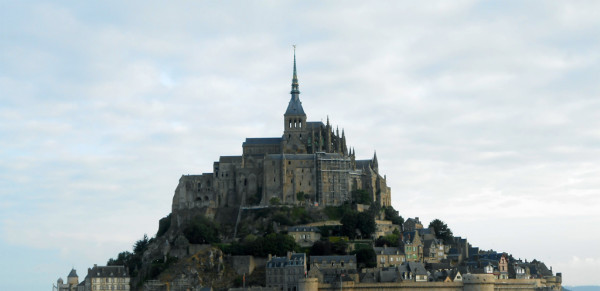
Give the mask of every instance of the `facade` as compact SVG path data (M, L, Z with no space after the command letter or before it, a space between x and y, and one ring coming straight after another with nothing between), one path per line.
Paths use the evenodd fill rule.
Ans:
M100 266L94 265L94 268L88 268L88 273L85 279L85 291L108 290L130 290L130 277L127 268L124 266Z
M438 263L442 260L446 258L445 253L445 247L442 241L438 239L432 238L434 239L426 239L424 242L424 259L426 263Z
M401 247L403 247L407 262L423 262L423 244L420 236L418 231L407 231L402 234L401 243Z
M294 226L288 228L288 235L292 236L298 244L302 247L311 247L315 242L320 240L321 236L320 231L319 233L319 228L312 226Z
M403 230L406 231L414 231L418 229L423 229L423 226L419 219L419 217L415 217L415 218L407 218L403 225Z
M283 117L283 133L280 137L262 138L247 138L242 145L242 156L223 156L213 164L213 172L196 175L185 175L181 177L173 199L173 212L180 210L209 207L234 207L242 205L267 205L272 202L295 205L305 203L321 206L339 205L351 199L351 191L365 189L380 206L391 206L391 192L384 177L379 174L378 163L376 153L372 159L357 160L355 153L347 144L344 130L334 129L327 117L327 122L317 121L308 121L299 97L300 93L294 54L294 64L291 97Z
M306 276L307 270L306 253L293 253L289 252L286 257L271 257L266 266L266 283L267 287L274 288L278 290L294 291L299 290L297 287L298 281Z
M377 265L378 268L393 267L398 266L405 262L405 255L401 248L393 247L389 247L385 246L383 247L374 247L374 251L376 255Z
M310 269L309 276L318 278L320 283L321 282L329 283L342 281L354 281L358 282L357 262L356 255L351 255L337 256L310 256Z

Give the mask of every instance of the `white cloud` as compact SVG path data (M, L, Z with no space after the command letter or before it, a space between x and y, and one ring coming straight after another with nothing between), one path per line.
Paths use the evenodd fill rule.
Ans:
M359 158L369 158L377 148L381 169L392 188L394 204L405 217L442 218L459 234L467 236L483 248L499 248L522 255L555 261L556 247L539 246L539 251L514 242L553 241L557 230L539 221L562 221L561 237L582 237L594 243L600 239L586 230L598 219L598 122L597 80L599 59L598 19L592 11L595 2L562 3L558 2L503 3L472 1L438 1L423 5L407 2L361 3L307 3L287 4L266 1L257 3L174 4L164 7L155 3L104 3L93 6L77 3L20 5L12 2L2 17L12 24L0 38L4 54L0 56L0 204L2 241L37 248L60 249L63 257L77 256L92 244L101 253L86 264L101 263L118 250L125 250L144 233L156 232L157 220L169 212L172 195L180 174L208 172L219 155L240 155L243 138L281 135L281 118L288 99L291 74L291 44L298 44L298 65L303 106L310 120L330 120L344 129L350 145L355 147ZM564 267L565 283L590 284L589 278L570 275L576 263L554 263L555 272ZM578 250L568 250L561 260L591 257ZM482 215L498 225L494 228L478 226ZM518 232L523 237L500 236L495 232ZM521 231L534 225L545 232Z

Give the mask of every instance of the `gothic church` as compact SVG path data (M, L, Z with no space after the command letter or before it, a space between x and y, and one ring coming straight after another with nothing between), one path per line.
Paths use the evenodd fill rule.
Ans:
M379 174L377 156L367 160L356 160L354 150L349 150L344 132L334 131L327 117L327 123L308 121L299 97L300 94L296 68L296 57L294 53L293 75L291 89L291 97L283 121L284 128L282 137L268 138L247 138L243 144L243 152L241 156L222 156L213 165L213 172L199 175L185 175L181 177L173 198L172 211L207 207L211 208L265 205L277 201L282 204L295 205L302 203L309 203L315 206L336 206L350 200L352 190L365 189L377 204L384 206L391 206L391 191L386 183L386 179Z

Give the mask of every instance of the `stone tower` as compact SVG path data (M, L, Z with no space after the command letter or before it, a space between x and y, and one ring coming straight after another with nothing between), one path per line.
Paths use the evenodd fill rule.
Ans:
M299 85L297 75L295 50L294 48L294 54L293 75L291 89L291 98L284 116L283 152L285 154L300 154L307 153L306 142L305 142L308 137L306 133L306 123L307 117L303 109L302 104L299 98L300 91L299 90Z

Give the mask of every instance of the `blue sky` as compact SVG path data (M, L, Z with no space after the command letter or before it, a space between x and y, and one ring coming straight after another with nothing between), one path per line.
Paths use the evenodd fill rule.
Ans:
M482 248L513 253L516 257L542 260L562 274L566 285L600 284L595 272L600 266L599 233L593 230L600 222L600 120L599 67L600 3L593 1L428 1L425 5L407 1L282 2L278 1L235 2L231 1L162 3L143 1L105 1L98 3L63 1L0 1L0 248L7 258L0 263L0 280L13 289L43 290L75 267L82 279L88 267L104 263L145 234L154 235L160 218L169 214L173 192L181 175L208 172L220 155L239 155L244 138L282 135L282 115L288 103L292 64L292 44L297 44L301 99L309 120L330 120L345 131L349 145L355 147L358 158L368 158L377 150L381 172L387 175L394 207L405 217L419 217L426 223L438 217L448 223L452 230Z

